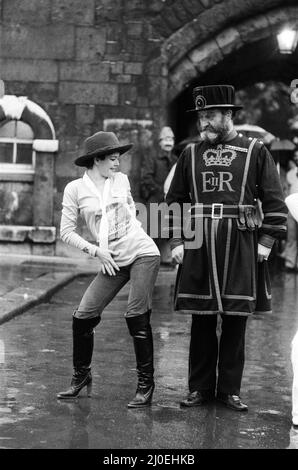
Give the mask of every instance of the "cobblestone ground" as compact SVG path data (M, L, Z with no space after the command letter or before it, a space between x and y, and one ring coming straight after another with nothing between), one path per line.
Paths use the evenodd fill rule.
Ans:
M297 298L298 275L281 272L273 278L273 314L249 318L246 345L246 363L242 386L242 398L250 406L247 414L238 413L215 404L188 410L180 409L179 402L187 390L188 351L190 319L173 313L171 301L173 286L164 281L155 287L152 323L155 343L156 388L152 408L144 410L131 410L125 406L133 396L136 385L135 361L132 342L123 317L127 296L126 286L104 313L102 321L96 330L93 369L94 383L92 399L83 396L70 402L62 402L56 399L56 393L68 386L71 375L71 315L91 278L82 276L76 279L53 296L49 303L42 304L0 326L0 449L227 449L275 449L298 448L298 433L291 428L291 382L290 343L298 327Z

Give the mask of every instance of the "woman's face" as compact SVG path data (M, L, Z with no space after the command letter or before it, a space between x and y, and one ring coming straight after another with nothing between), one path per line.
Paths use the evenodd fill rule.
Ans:
M120 153L118 152L114 152L114 153L107 156L106 156L104 160L100 160L99 158L95 158L94 163L95 166L99 172L102 177L108 178L114 175L119 169L119 159Z

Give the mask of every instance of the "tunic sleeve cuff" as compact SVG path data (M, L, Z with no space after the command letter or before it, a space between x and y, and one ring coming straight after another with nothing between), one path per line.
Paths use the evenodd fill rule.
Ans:
M169 242L170 244L170 249L172 250L178 246L183 245L184 243L182 239L178 238L172 238L172 240L171 238Z
M267 234L262 234L259 239L258 242L260 244L266 247L271 249L273 246L275 242L275 238Z

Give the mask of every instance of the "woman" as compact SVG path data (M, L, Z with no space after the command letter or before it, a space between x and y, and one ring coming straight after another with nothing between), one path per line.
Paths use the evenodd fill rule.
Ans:
M142 407L150 405L154 388L153 371L153 341L150 320L152 291L156 280L160 262L160 254L154 242L145 232L136 218L134 205L127 176L118 171L120 156L131 148L133 144L121 145L115 133L99 131L84 141L84 154L75 160L76 165L88 168L82 177L69 183L64 190L61 224L61 240L101 260L99 272L85 292L78 308L73 314L73 360L74 372L69 389L56 395L60 399L75 398L83 388L87 387L88 396L90 396L92 382L91 369L94 329L101 319L102 311L130 279L131 283L129 294L127 311L125 317L129 331L133 339L137 365L138 383L136 394L132 401L128 403L128 407ZM89 243L76 233L77 219L79 212L84 219L86 224L98 245Z

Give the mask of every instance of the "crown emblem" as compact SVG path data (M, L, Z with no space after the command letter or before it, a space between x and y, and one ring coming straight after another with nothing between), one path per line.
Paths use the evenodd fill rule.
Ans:
M221 166L226 166L226 167L230 166L233 160L237 157L237 153L234 151L235 150L222 148L222 145L217 145L219 146L215 149L208 149L203 153L203 157L206 166L210 166L214 165Z
M195 100L195 103L196 109L203 109L207 104L205 97L201 95L198 95Z

